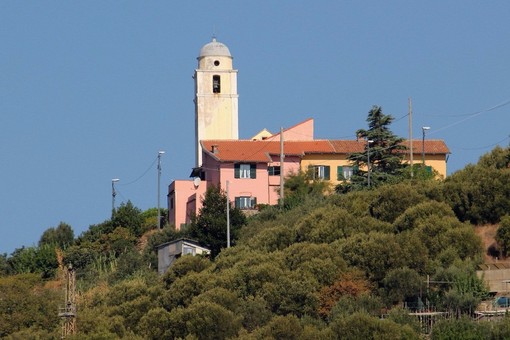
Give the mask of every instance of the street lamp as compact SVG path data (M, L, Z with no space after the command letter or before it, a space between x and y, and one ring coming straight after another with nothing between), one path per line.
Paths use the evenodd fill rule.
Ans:
M157 167L158 171L158 179L157 198L157 205L158 213L157 224L159 230L161 227L161 221L160 202L160 188L161 168L161 156L166 152L164 151L159 151L158 154L158 163Z
M367 166L368 170L367 171L368 188L370 188L371 184L371 174L370 157L370 143L374 142L372 141L374 140L367 140Z
M427 130L430 130L430 127L426 126L424 127L422 127L422 164L425 164L425 134Z
M116 197L115 183L119 181L119 179L118 178L114 178L113 180L112 178L112 219L115 209L115 195Z

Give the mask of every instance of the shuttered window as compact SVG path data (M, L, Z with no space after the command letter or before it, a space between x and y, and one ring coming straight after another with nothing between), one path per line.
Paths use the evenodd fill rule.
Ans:
M330 178L330 166L318 165L313 165L309 167L311 167L313 176L314 179L329 180Z
M242 196L238 197L235 197L235 207L239 209L254 209L257 203L256 204L257 200L256 197Z
M357 167L345 166L338 166L337 169L337 180L350 180L356 171Z
M244 163L238 163L234 164L234 177L237 178L255 179L256 177L256 164Z

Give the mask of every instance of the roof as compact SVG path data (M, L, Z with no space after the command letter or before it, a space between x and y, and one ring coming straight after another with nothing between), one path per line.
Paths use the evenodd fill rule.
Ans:
M216 41L216 38L213 38L211 42L203 46L200 51L199 58L207 56L222 56L231 57L230 51L229 50L227 46L220 42Z
M213 158L221 162L271 162L271 155L280 155L280 142L268 140L202 140L201 143L203 151ZM365 140L328 140L296 141L292 140L284 142L284 153L288 156L297 156L301 157L307 154L348 154L358 152L363 152L366 144ZM448 154L449 150L444 142L440 140L425 140L425 154ZM422 141L413 140L413 145L414 153L422 153ZM408 145L407 141L403 143Z
M424 150L425 154L450 154L450 151L443 140L429 140L425 140L424 145L422 140L413 140L413 153L417 154L422 153L423 149L423 145L425 146ZM408 140L407 140L402 143L409 149L410 144Z
M172 244L176 244L180 242L182 242L194 245L195 246L205 249L208 249L201 246L200 245L197 241L191 239L185 238L181 238L174 240L160 244L155 246L157 248L155 249L160 249Z

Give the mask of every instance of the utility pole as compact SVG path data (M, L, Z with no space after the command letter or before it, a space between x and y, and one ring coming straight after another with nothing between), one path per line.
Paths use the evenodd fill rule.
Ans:
M413 160L413 146L412 127L412 100L410 96L408 100L409 121L409 137L410 147L409 145L410 151L409 149L410 157L410 162L411 172L410 174L412 179L414 177Z
M230 248L230 219L229 215L230 210L229 193L229 182L227 179L226 184L226 198L227 196L226 205L227 231L227 248Z
M119 181L119 179L118 178L114 178L113 180L112 178L112 218L114 217L115 207L115 198L116 196L115 183Z
M370 143L374 142L372 141L374 140L367 140L367 176L368 188L372 187L371 186L371 173L370 156Z
M431 129L429 128L431 127L425 126L423 127L422 128L422 164L425 165L425 132Z
M158 154L158 163L157 167L158 173L158 180L157 187L158 185L157 192L157 211L158 209L157 225L158 229L161 229L161 220L160 201L160 188L161 168L161 156L166 152L164 151L159 151Z
M281 127L280 130L280 208L283 208L284 204L284 157L285 159L284 152L284 142L283 127Z

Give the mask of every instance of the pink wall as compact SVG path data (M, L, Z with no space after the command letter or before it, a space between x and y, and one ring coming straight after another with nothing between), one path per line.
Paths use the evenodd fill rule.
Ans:
M206 183L202 182L198 187L194 185L193 180L176 180L170 184L169 188L168 199L169 223L174 224L177 230L179 230L182 224L188 224L190 221L190 217L192 213L198 214L198 210L201 206L201 201L206 190Z
M197 214L202 205L202 200L208 187L221 185L221 190L226 190L226 182L229 181L229 199L233 206L236 197L242 196L257 197L257 204L267 204L274 205L278 203L279 195L280 176L269 176L267 171L268 163L257 163L256 175L256 179L235 178L234 171L234 163L230 162L226 163L222 163L216 160L209 155L204 153L202 169L205 171L205 180L201 181L198 187L194 185L193 180L176 180L170 184L168 194L169 223L175 225L176 229L180 229L181 225L190 223L190 217L192 213ZM285 176L299 171L300 159L298 156L285 156L284 169ZM272 161L268 166L280 166L279 156L273 156Z
M308 140L314 140L314 120L311 118L305 121L283 130L284 141L293 140L303 141ZM267 140L280 141L280 133L276 133L272 136L267 138Z
M257 163L256 175L256 179L246 178L235 178L234 171L234 163L222 163L204 154L204 168L208 185L216 185L220 184L222 189L226 191L226 183L229 182L229 201L234 202L236 197L242 196L257 197L257 204L268 204L273 205L278 203L279 194L280 176L269 176L267 171L268 167L267 163ZM292 173L297 173L299 170L300 158L296 156L286 156L284 164L285 177ZM279 157L273 157L273 162L269 163L269 166L280 166Z

